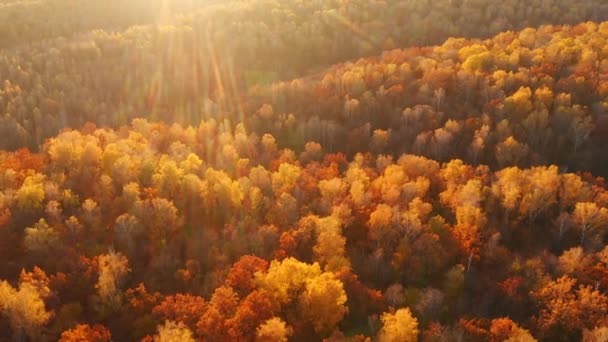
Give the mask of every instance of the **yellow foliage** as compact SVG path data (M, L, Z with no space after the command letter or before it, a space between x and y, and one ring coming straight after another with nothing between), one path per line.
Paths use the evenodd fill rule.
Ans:
M164 324L158 327L158 334L154 338L154 342L194 342L195 340L192 335L192 332L182 322L166 321Z
M485 51L479 54L472 55L467 58L462 64L462 69L470 71L482 71L487 70L491 66L493 58L490 52Z
M305 289L301 294L299 298L299 306L302 316L312 322L314 328L319 334L324 335L330 334L348 311L345 305L347 298L342 282L336 279L332 273L327 272L316 277L307 279Z
M34 173L26 177L22 185L16 194L17 206L21 209L36 209L40 208L45 197L45 193L43 183L45 179L45 175Z
M26 282L22 282L18 289L14 289L8 282L2 281L0 284L0 312L7 317L14 332L17 333L21 330L25 331L27 335L34 339L40 328L46 324L51 317L51 313L46 310L45 304L35 286Z
M300 176L302 170L297 166L292 164L286 163L282 163L279 167L277 172L272 173L271 177L272 187L276 195L282 192L291 192L295 185L297 180Z
M417 319L413 316L409 308L402 308L393 313L384 313L381 318L383 326L378 335L379 342L414 342L418 341L418 336L419 332Z
M53 228L49 227L47 223L44 219L40 219L33 227L27 227L25 230L25 234L24 243L26 250L33 252L43 253L48 251L59 243L59 235Z
M256 331L256 342L287 342L289 337L293 334L293 329L286 324L280 317L274 317L267 320L258 327Z
M116 309L120 306L122 299L122 295L120 288L125 276L130 272L130 268L128 266L128 259L120 253L111 252L107 254L99 256L98 262L99 272L99 277L95 287L102 302L101 306L104 308Z
M471 56L489 52L486 46L478 44L473 44L461 48L458 52L458 56L461 62L463 62L469 58Z
M266 290L270 293L280 302L285 304L291 301L294 297L303 287L306 283L307 279L317 277L322 274L320 265L317 263L310 265L292 258L288 258L282 261L273 260L270 264L268 271L265 273L258 273L255 275L258 286Z

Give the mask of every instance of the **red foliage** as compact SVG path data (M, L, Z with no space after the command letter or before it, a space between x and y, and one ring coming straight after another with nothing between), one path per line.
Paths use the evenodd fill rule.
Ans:
M159 304L152 309L152 313L162 321L170 320L171 321L182 322L193 329L201 316L204 314L207 308L207 304L204 298L188 294L177 294L168 296Z
M112 340L110 331L102 325L97 324L92 327L87 324L79 324L74 328L63 332L58 342L108 342Z
M5 170L10 169L17 172L17 181L20 185L26 175L26 171L31 170L38 172L41 171L48 161L43 154L31 153L26 147L13 152L0 151L0 174Z
M523 277L517 276L509 277L509 278L497 284L500 291L509 297L514 297L519 296L519 291L524 281Z
M149 294L143 283L140 283L137 287L129 289L125 292L126 298L129 305L134 312L140 314L151 311L153 307L155 307L162 297L160 293L156 292L153 294Z
M489 323L487 320L472 318L474 319L468 319L462 318L458 320L458 325L469 335L475 340L488 340L490 335L488 328Z
M279 309L279 305L274 300L272 296L267 292L263 290L257 290L252 292L242 301L233 317L226 322L227 327L230 335L233 340L250 340L254 337L256 328L267 319L272 318Z
M222 315L220 311L215 307L209 307L209 309L203 314L199 320L196 325L196 331L198 335L210 341L226 341L230 340L229 336L226 329L226 317Z
M255 288L254 277L255 273L261 271L266 271L268 268L268 262L265 260L255 256L245 255L240 258L237 262L235 262L230 270L226 279L226 284L234 289L242 296L243 296L251 292Z
M511 319L507 318L500 318L492 320L490 328L491 338L491 342L501 342L507 340L511 336L512 332L516 325Z

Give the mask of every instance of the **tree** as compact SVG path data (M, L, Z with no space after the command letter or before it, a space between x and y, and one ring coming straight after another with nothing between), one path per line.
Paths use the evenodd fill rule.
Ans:
M420 318L422 322L427 322L431 320L439 318L439 316L442 312L443 304L445 296L442 291L432 288L425 288L422 292L420 297L414 308L414 311L419 318Z
M273 259L267 273L257 272L256 277L256 282L259 288L263 289L272 295L282 308L288 307L292 303L296 304L298 317L310 323L319 335L329 335L347 312L345 304L347 299L343 284L332 272L323 272L317 262L311 265L299 261L293 258L287 258L280 262Z
M604 226L608 224L608 209L598 207L594 202L580 202L575 205L575 208L572 214L574 222L580 230L581 233L580 244L583 245L585 239L585 235L590 231L594 231L604 227Z
M53 294L53 292L50 287L50 281L51 281L44 271L40 267L35 266L31 272L27 272L23 268L19 276L19 280L21 284L27 284L35 287L41 298L46 299Z
M591 268L593 260L592 260L591 256L586 255L582 247L574 247L566 251L559 257L558 262L559 260L558 270L563 273L571 276L575 276L580 279L582 279L581 275L582 275L586 272L588 268Z
M572 111L572 119L571 123L569 127L568 136L572 142L574 148L574 152L577 153L580 147L590 138L591 132L595 129L595 125L591 116L586 113L586 112L575 106Z
M533 150L541 152L546 151L546 147L549 142L553 132L549 126L549 110L544 108L542 109L533 111L521 122L526 131L526 140Z
M195 328L199 318L203 315L207 308L207 304L204 298L188 294L181 294L177 294L168 296L159 304L152 309L152 313L162 321L170 321L184 324L190 328Z
M521 143L516 140L513 136L509 136L506 140L496 145L496 159L500 167L511 166L515 166L519 165L525 161L529 152L529 147L525 143Z
M98 308L99 312L103 316L110 312L118 309L122 303L122 293L120 289L124 281L127 274L131 271L128 265L128 259L122 254L111 251L98 257L98 263L99 275L98 280L95 286L98 292L100 302Z
M368 223L369 229L369 236L372 241L376 241L380 245L384 241L386 237L391 231L392 224L393 210L390 206L382 203L378 205L374 211L370 215Z
M508 341L509 342L535 342L536 340L528 331L520 327L514 322L508 318L498 318L491 321L489 331L491 335L491 341L502 342Z
M457 223L453 228L452 233L459 243L464 255L468 256L467 267L467 273L469 270L473 260L478 258L482 242L481 241L481 229L485 226L487 219L485 215L480 208L469 206L464 206L456 208L456 215Z
M601 327L597 327L592 330L584 329L583 332L582 341L585 342L601 342L608 341L608 327L604 326L599 326Z
M44 219L40 219L34 226L25 228L25 233L24 244L27 251L44 255L58 246L60 239L59 234L51 227L47 223Z
M536 167L526 170L525 174L526 176L522 191L523 191L519 209L522 215L527 215L529 223L533 223L538 216L549 208L557 203L557 195L559 190L560 180L557 167L553 165L548 167Z
M45 175L37 173L34 173L25 178L23 183L15 195L17 203L17 207L22 210L34 210L42 207L42 203L45 198L45 193L43 183L45 180Z
M174 198L178 193L180 184L183 179L184 175L184 171L177 166L176 162L171 160L161 159L161 165L158 172L152 176L152 180L155 187L159 192L162 197L169 198Z
M114 226L115 239L119 248L127 253L127 255L131 257L135 256L135 252L137 251L138 241L144 232L144 228L136 217L130 214L122 214L116 218Z
M239 298L236 292L231 287L225 286L221 286L216 288L208 303L207 309L203 315L201 316L196 325L197 329L197 334L209 340L230 340L230 332L228 331L227 320L234 316L238 308Z
M226 279L226 284L236 290L241 296L244 296L255 289L255 274L258 272L265 272L268 268L268 262L265 260L255 256L249 255L243 255L238 261L234 263L229 272Z
M52 312L47 311L43 298L37 287L29 282L20 282L18 289L13 288L7 281L0 281L0 310L3 315L7 317L13 330L14 337L18 340L24 333L32 339L36 341L41 328L48 322L52 315Z
M488 125L484 125L476 130L474 134L473 140L469 146L468 152L473 163L477 163L479 157L483 155L483 153L486 147L487 141L490 132L490 128Z
M559 191L559 197L560 207L565 210L573 206L577 203L591 201L592 194L589 185L584 182L579 175L569 173L561 175L561 185Z
M194 342L195 340L192 335L192 332L181 322L177 323L172 321L165 321L164 324L159 326L157 335L153 339L154 342Z
M86 324L78 324L77 326L69 330L64 331L61 335L59 342L108 342L112 341L111 333L107 328L102 325L97 324L91 327L90 325Z
M271 295L264 290L255 290L245 297L240 304L233 317L226 321L226 325L229 333L232 339L237 340L251 339L256 333L256 328L266 320L274 316L279 310L279 305Z
M592 328L604 322L605 318L605 313L608 309L608 297L589 286L582 286L575 290L576 280L568 276L563 276L555 281L551 281L538 289L530 293L531 297L540 305L540 311L537 317L535 317L535 322L542 336L546 338L561 336L566 337L571 337L584 328Z
M505 216L508 223L509 213L518 207L520 199L523 195L523 191L521 182L524 177L522 170L516 167L510 167L499 171L496 173L497 179L493 183L492 190L495 196L496 196L500 199L501 203L505 209Z
M341 321L347 312L347 308L345 305L347 298L342 282L336 279L332 273L326 272L317 277L307 279L304 291L299 296L298 303L301 316L311 322L316 332L323 336L330 334L335 328L337 324Z
M177 209L171 201L164 198L150 198L137 201L133 210L133 214L142 225L146 227L146 232L154 247L161 249L168 244L170 240L183 224L182 218L180 217Z
M534 107L532 101L532 90L528 87L520 87L514 94L510 96L505 99L505 109L512 117L511 121L518 122L529 115L532 111Z
M404 305L406 300L403 286L400 284L393 284L387 288L383 295L385 300L388 305L394 307L399 307Z
M393 313L384 313L381 318L383 325L378 334L378 340L381 342L413 342L417 341L419 332L417 319L413 317L409 308L402 308Z
M258 287L265 289L275 297L281 304L286 304L295 298L305 285L307 280L313 278L320 276L322 272L318 263L308 264L299 261L294 258L287 258L282 261L272 260L266 273L258 272L255 276Z
M297 180L301 174L301 170L298 166L287 163L280 164L277 172L272 173L271 178L272 188L276 196L280 195L282 193L291 193L295 185Z
M342 235L342 224L340 218L333 216L330 216L316 220L316 225L317 243L313 248L316 259L323 267L325 271L333 272L337 272L341 270L350 268L350 263L348 259L345 255L346 240Z
M293 334L293 329L286 324L282 319L277 317L274 317L267 320L258 327L256 331L256 342L287 342L289 337Z

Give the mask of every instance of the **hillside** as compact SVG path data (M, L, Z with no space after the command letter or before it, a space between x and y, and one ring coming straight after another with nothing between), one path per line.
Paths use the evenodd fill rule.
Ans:
M608 24L587 22L574 26L547 26L515 32L506 32L486 40L450 39L440 46L389 50L380 56L337 65L316 76L250 89L247 104L254 116L246 115L246 119L256 131L271 132L283 144L301 150L306 140L318 141L333 151L343 151L350 155L363 151L392 154L414 153L442 161L460 157L470 163L481 163L496 167L556 164L576 170L608 171L602 157L607 140L594 130L604 129L601 122L606 116L608 89L608 56L605 47L608 36ZM353 142L346 147L339 143L346 140Z
M7 138L0 141L0 148L11 149L27 146L34 149L65 127L79 128L88 121L104 126L115 127L129 123L132 118L140 117L194 125L209 112L209 103L215 103L223 111L238 111L242 96L251 86L291 79L345 60L379 54L382 50L402 46L437 44L448 38L465 36L490 37L506 29L520 30L530 25L535 27L544 23L573 24L591 19L608 20L608 5L599 0L573 4L568 0L530 1L517 0L501 2L500 7L488 6L494 2L445 0L439 1L281 1L257 0L253 1L205 2L203 9L176 14L158 24L138 25L122 29L111 21L125 16L123 25L155 21L162 12L158 1L153 2L146 11L139 11L140 2L123 4L139 15L151 12L146 20L128 17L130 12L108 4L105 10L97 9L103 2L82 1L82 16L71 14L64 24L72 34L65 37L56 37L43 21L22 25L33 30L31 42L0 51L0 74L5 75L2 86L0 132ZM80 25L75 18L90 18L92 13L112 13L111 17L96 15L99 24L86 20L87 26ZM188 8L189 1L171 2L176 7ZM72 3L59 1L53 11L67 12L59 5ZM25 40L28 32L15 34ZM59 16L48 14L51 19L63 20ZM46 40L37 31L50 34Z

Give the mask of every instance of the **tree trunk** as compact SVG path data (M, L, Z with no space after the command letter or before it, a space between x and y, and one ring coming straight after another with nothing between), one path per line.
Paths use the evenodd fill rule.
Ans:
M468 258L467 270L466 273L468 273L470 269L472 261L473 253L471 250L469 257Z

